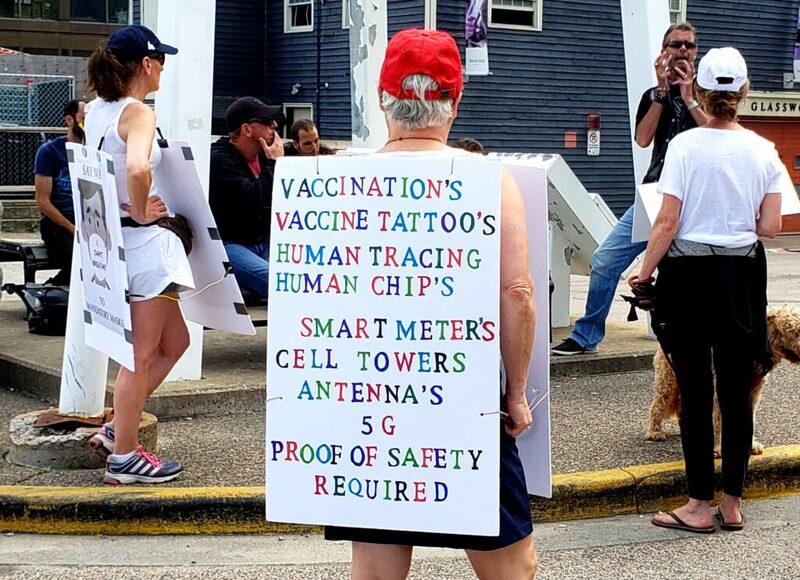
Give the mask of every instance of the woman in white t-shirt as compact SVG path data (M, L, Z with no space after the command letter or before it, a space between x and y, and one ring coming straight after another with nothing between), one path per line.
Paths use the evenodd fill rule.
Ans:
M768 370L772 364L766 336L766 258L758 236L773 238L781 229L781 191L795 191L772 143L737 124L737 110L749 87L745 61L735 48L712 49L700 62L696 81L698 98L711 119L706 125L680 134L670 144L658 188L663 195L662 206L651 232L640 273L628 280L635 293L651 292L654 270L660 272L655 287L654 328L662 348L675 369L681 397L680 426L690 501L673 511L658 513L651 522L658 526L700 533L715 532L710 504L714 496L714 441L712 415L715 377L722 422L723 495L715 516L723 530L742 529L741 497L747 470L753 431L752 387L758 368Z
M99 97L86 106L86 143L111 154L121 212L130 297L135 372L121 366L114 387L114 421L106 424L90 440L91 449L106 459L105 482L110 484L159 483L176 479L184 469L178 461L161 461L155 454L147 452L138 442L137 435L145 400L160 384L189 345L188 332L176 299L176 289L194 285L186 253L181 241L175 233L156 225L156 221L169 215L168 209L158 194L158 180L153 173L161 159L160 147L155 143L156 120L153 110L143 102L146 95L158 90L167 54L174 55L178 50L161 42L152 31L143 26L125 26L111 34L105 46L97 49L88 60L89 83Z

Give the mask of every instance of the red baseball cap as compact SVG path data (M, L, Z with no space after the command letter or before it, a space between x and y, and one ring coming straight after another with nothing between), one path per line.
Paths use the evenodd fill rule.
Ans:
M447 33L436 30L408 29L397 33L388 43L380 75L379 89L399 99L417 99L416 95L402 87L403 79L414 74L424 74L436 81L440 89L426 91L425 100L454 99L461 94L463 86L462 67L458 48L453 38Z

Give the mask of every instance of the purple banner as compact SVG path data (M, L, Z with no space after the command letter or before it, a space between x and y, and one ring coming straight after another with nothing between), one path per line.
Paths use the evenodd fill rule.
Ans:
M487 47L487 41L486 6L486 0L470 0L466 13L466 27L465 34L467 47Z
M464 74L469 75L488 75L489 71L486 10L486 0L470 0L466 13L465 34L466 41Z

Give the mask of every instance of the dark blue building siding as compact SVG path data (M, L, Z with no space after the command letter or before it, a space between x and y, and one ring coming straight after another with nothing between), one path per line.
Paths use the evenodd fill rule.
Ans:
M266 92L271 101L285 103L312 103L316 122L324 139L347 140L351 139L351 107L349 37L349 30L342 28L342 0L315 1L314 9L315 31L289 34L283 32L284 12L284 0L268 0ZM423 3L419 0L394 0L388 4L389 35L403 28L423 26L424 17ZM297 83L303 86L297 95L291 95L292 86ZM318 60L320 64L318 71L316 65Z
M424 0L390 0L387 5L387 23L388 37L390 38L399 31L408 28L424 28ZM463 2L465 8L467 2Z
M459 114L453 128L453 136L469 136L479 139L489 150L552 153L561 154L588 190L600 193L616 213L624 211L632 201L634 183L620 7L618 2L600 3L590 0L545 0L541 32L490 28L488 32L491 77L469 77ZM459 0L438 0L438 28L450 32L463 48L465 3ZM595 112L601 113L601 155L594 157L586 155L586 114ZM577 131L577 148L564 148L564 131Z
M773 0L757 3L727 0L692 0L688 3L687 18L697 29L701 55L713 47L736 46L747 60L752 90L765 91L783 90L783 73L793 72L793 53L798 13L798 0Z
M617 213L625 210L633 196L633 177L621 27L619 7L610 8L590 0L546 0L542 32L490 29L490 57L492 77L470 77L452 136L472 136L484 142L492 150L560 153L564 157L589 190L600 192ZM348 31L341 28L341 1L315 3L315 20L322 27L312 32L283 34L283 0L268 0L266 95L275 102L312 102L323 139L349 139L351 135L350 115L351 111ZM424 26L424 3L419 0L394 0L388 3L389 36L404 28ZM452 33L463 47L465 2L461 0L439 0L437 27ZM598 111L602 116L602 147L600 157L586 156L586 114ZM564 131L577 131L578 143L575 149L564 148ZM318 43L320 49L319 96L315 94ZM298 95L291 96L291 88L296 82L304 86ZM591 50L587 50L586 38L592 38ZM620 63L609 68L608 63Z
M631 203L634 183L620 6L617 2L599 3L594 0L545 0L541 32L489 28L490 77L469 77L452 137L471 136L481 140L490 150L558 153L563 156L589 191L599 192L618 215ZM232 1L218 0L214 103L223 95L260 94L275 102L312 103L324 139L348 140L351 135L351 104L349 68L349 31L341 28L342 0L315 0L315 28L312 32L283 34L284 0ZM742 0L690 0L687 17L698 27L701 53L713 46L735 45L748 58L754 90L783 90L783 73L792 71L792 48L799 0L773 0L756 5ZM425 24L423 0L392 0L388 2L389 36L401 29ZM465 0L437 0L437 28L450 32L463 48ZM601 154L595 158L586 155L586 114L597 112L602 116ZM577 148L564 148L564 131L577 132ZM303 85L299 94L293 96L290 91L295 83ZM266 9L266 20L257 12ZM259 70L267 71L259 80Z
M223 117L225 109L236 98L250 95L265 98L265 46L266 8L264 0L217 0L215 13L214 64L212 118L212 134L222 134L226 132ZM141 24L141 0L132 0L132 24Z
M223 117L225 109L235 99L242 96L255 96L261 98L266 96L264 79L266 70L264 37L266 25L266 8L263 0L217 0L215 18L214 70L213 81L212 129L215 134L225 133Z
M266 39L267 57L266 94L273 102L286 103L309 103L313 105L315 118L323 138L348 140L351 136L351 114L349 50L348 30L342 28L342 1L327 1L315 0L314 9L315 30L309 32L283 33L284 13L284 0L268 0L267 35ZM298 82L302 87L297 95L291 95L292 88Z

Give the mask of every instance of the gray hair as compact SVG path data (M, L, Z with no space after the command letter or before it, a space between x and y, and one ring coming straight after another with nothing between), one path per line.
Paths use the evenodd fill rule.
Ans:
M697 41L697 33L695 28L689 21L683 21L685 22L670 25L666 31L663 37L662 42L662 47L664 47L668 44L669 40L669 36L672 32L677 30L691 33L693 36L696 43Z
M441 126L446 124L451 117L453 101L448 99L442 100L424 100L425 91L439 89L438 83L426 74L414 74L405 78L402 83L403 89L413 92L419 98L413 99L399 99L384 91L381 95L382 105L388 117L402 128L406 130L416 130L434 126Z

